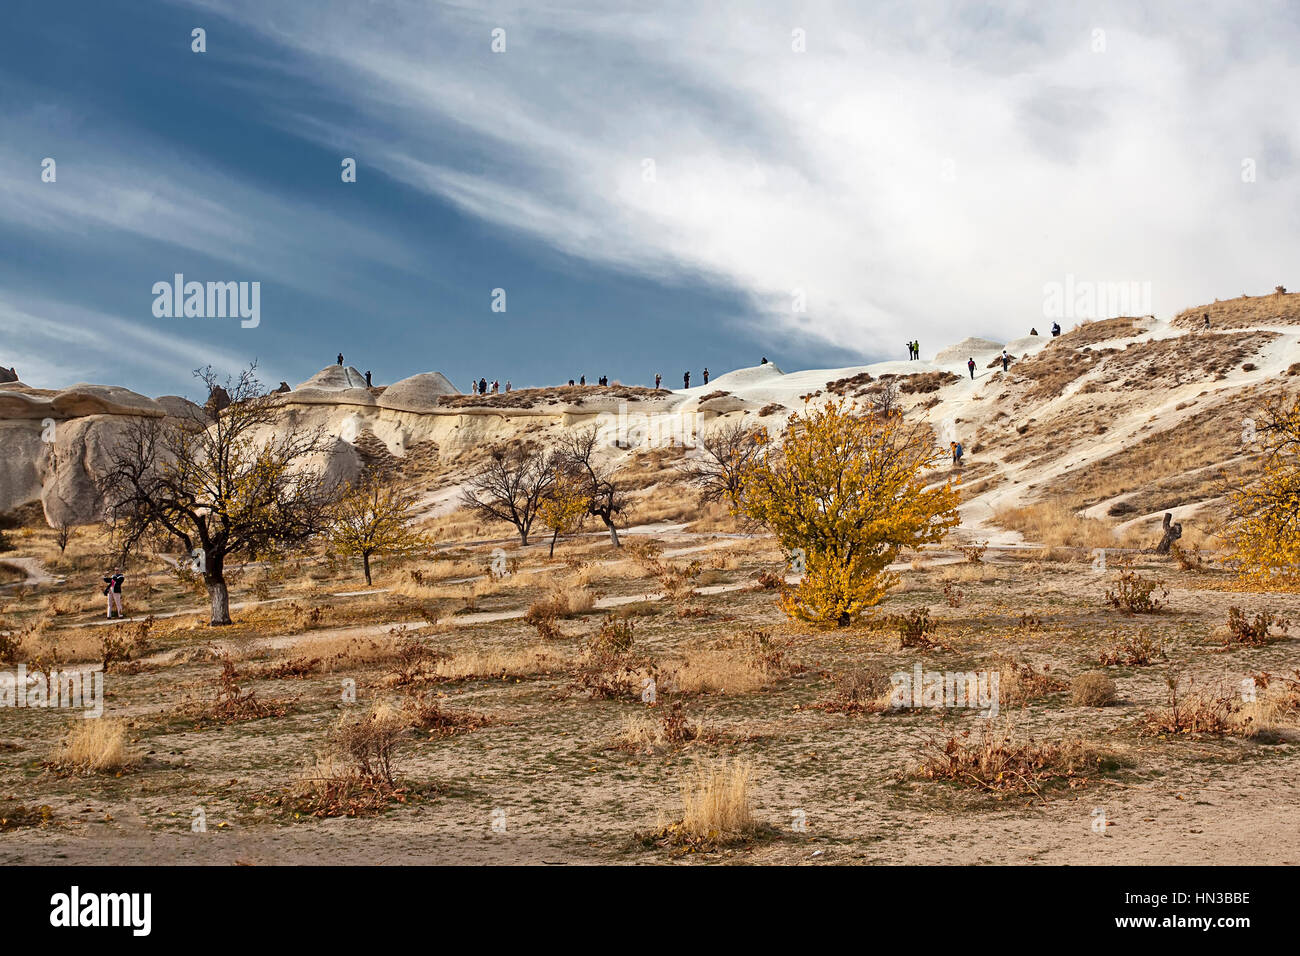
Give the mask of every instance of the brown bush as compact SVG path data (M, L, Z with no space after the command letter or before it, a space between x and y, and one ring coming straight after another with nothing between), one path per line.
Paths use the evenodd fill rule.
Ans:
M1071 701L1075 706L1104 707L1113 704L1117 697L1117 689L1114 681L1103 672L1091 671L1076 676L1071 683Z

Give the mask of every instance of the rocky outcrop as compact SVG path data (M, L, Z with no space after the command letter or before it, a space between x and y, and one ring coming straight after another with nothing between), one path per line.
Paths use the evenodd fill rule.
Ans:
M396 410L420 413L431 412L437 408L440 396L460 394L446 377L437 371L418 374L401 380L388 387L378 401L380 407Z
M11 367L7 369L0 367L0 384L18 382L19 378L15 368Z

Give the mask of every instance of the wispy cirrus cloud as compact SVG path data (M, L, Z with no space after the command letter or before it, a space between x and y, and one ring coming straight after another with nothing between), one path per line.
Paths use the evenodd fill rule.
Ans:
M1019 335L1041 315L1042 286L1063 277L1151 281L1157 310L1167 311L1246 288L1269 289L1295 260L1291 213L1300 197L1297 130L1263 93L1297 88L1300 66L1288 52L1300 38L1296 12L1282 2L1241 10L1188 9L1176 4L1102 4L1087 11L1021 3L997 13L977 4L882 5L668 4L617 13L593 4L510 4L481 8L388 1L365 9L338 2L280 12L272 23L253 0L190 3L283 46L287 70L349 103L356 118L340 126L267 98L267 109L318 141L359 142L362 162L502 228L538 237L571 254L649 275L699 274L747 294L760 320L778 329L869 350L919 326L933 342L979 331ZM506 52L490 52L491 30L506 30ZM795 289L807 296L807 315L790 309ZM1244 160L1256 162L1257 181L1242 182ZM804 30L805 52L792 49L793 31Z

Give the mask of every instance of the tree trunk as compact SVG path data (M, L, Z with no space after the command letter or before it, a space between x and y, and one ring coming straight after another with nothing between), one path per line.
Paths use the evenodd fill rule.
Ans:
M1163 524L1163 537L1155 549L1155 553L1159 555L1167 555L1175 541L1181 537L1182 532L1181 523L1172 523L1172 517L1171 513L1165 513Z
M549 557L553 559L554 553L554 549L559 532L559 530L555 529L550 545Z
M622 547L614 523L609 517L601 516L608 529L610 536L611 543L617 548Z
M207 584L211 605L211 616L210 625L215 626L226 626L232 623L229 612L229 598L227 585L222 574L209 575Z
M368 587L372 585L372 578L370 566L370 557L369 553L363 552L362 556L363 560L363 567L365 580Z
M521 546L525 548L528 544L528 536L529 530L526 528L519 528L519 532L521 541Z

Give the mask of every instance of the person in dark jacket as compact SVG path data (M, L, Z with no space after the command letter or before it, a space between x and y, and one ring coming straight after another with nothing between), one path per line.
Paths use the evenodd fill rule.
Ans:
M690 372L686 371L683 376L684 388L689 389L690 385Z
M968 361L967 365L969 371L970 377L973 381L976 364L972 356Z
M107 619L123 617L122 602L122 585L124 581L124 575L119 568L102 577L105 584L103 593L107 598Z

